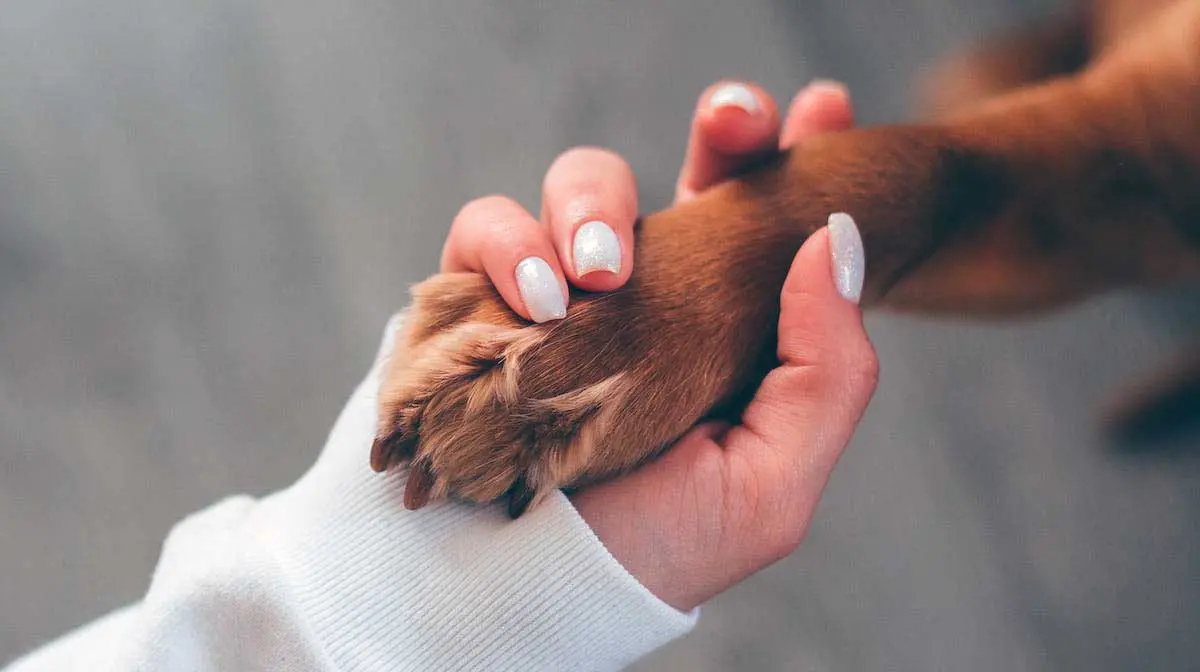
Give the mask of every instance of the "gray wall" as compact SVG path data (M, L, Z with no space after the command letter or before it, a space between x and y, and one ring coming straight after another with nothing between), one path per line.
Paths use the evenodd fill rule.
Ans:
M847 79L868 122L897 119L905 113L912 79L936 54L1051 2L675 0L644 2L341 0L207 0L9 0L0 20L0 660L140 596L167 528L180 517L232 492L266 493L295 479L314 457L345 396L365 371L387 315L404 304L406 286L431 272L449 219L469 197L504 191L536 206L541 173L557 153L580 142L607 145L627 155L640 177L646 209L665 204L682 151L689 112L700 89L719 76L749 77L785 98L814 75ZM1193 301L1115 297L1045 321L1007 327L938 325L874 316L869 326L884 364L880 393L833 483L807 544L796 556L713 602L695 635L644 662L643 669L916 670L1179 669L1200 657L1197 577L1200 573L1200 462L1192 456L1133 460L1105 452L1094 429L1094 409L1125 380L1154 363L1199 322Z

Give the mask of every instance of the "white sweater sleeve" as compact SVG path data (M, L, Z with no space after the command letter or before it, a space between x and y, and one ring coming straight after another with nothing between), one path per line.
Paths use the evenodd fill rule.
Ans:
M238 671L429 670L616 670L691 630L698 612L683 614L660 601L619 565L561 494L510 522L500 508L439 503L414 513L402 506L403 473L385 477L370 472L367 459L375 425L375 399L382 356L343 410L316 465L292 487L260 500L243 497L226 500L181 522L168 536L146 598L15 662L9 672L124 670ZM390 324L380 354L388 352L397 323Z

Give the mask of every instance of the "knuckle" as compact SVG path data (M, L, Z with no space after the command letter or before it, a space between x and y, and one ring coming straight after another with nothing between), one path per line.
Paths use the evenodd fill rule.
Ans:
M533 220L516 201L504 195L489 195L472 200L462 206L451 223L450 230L442 249L441 266L443 270L466 270L481 272L490 259L496 259L495 251L533 246L537 247L537 227L529 225Z
M477 220L495 220L499 213L510 211L520 207L513 199L503 195L493 194L472 200L461 207L454 219L454 226L461 226Z
M499 195L492 195L476 199L464 205L452 225L451 239L456 239L459 245L472 240L470 247L480 249L490 246L511 246L529 243L539 239L541 229L516 201L508 197Z
M873 392L878 384L880 373L880 364L877 353L871 345L864 339L860 344L849 349L846 355L847 359L846 369L849 373L855 387L869 394Z
M543 186L546 197L561 203L579 200L605 201L635 182L632 169L624 159L614 151L597 147L577 147L566 151L555 160L546 174Z

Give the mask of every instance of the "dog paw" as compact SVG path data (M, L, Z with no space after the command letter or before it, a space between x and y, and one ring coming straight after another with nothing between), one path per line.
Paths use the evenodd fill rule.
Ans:
M630 459L611 448L601 450L601 441L618 436L619 413L629 412L628 394L636 385L639 348L629 347L624 330L603 325L606 303L577 299L567 320L532 325L511 312L483 275L443 273L414 288L415 299L390 360L379 395L379 426L371 457L371 467L380 472L407 463L410 467L404 505L415 510L431 501L451 496L477 502L490 502L510 493L510 510L515 516L540 498L591 473L608 472L645 455L647 437L623 434L625 452L642 453Z

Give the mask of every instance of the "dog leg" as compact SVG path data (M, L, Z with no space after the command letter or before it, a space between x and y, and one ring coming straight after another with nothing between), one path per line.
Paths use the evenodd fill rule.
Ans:
M1090 35L1092 23L1088 9L1081 7L1070 12L1003 34L946 61L920 80L920 103L925 116L936 117L974 106L999 94L1040 81L1071 74L1081 70L1090 58Z
M1200 34L1200 6L1183 4L1188 13L1170 18L1177 41L1153 39L1158 59L1139 52L1076 76L1024 89L935 124L867 129L818 137L756 171L642 221L637 234L639 262L625 288L602 295L574 294L565 320L529 325L512 314L481 275L440 275L418 286L406 333L392 358L380 396L380 426L371 464L379 471L410 462L409 507L448 496L488 502L510 492L516 515L553 489L585 483L632 469L671 443L707 412L741 400L772 365L781 287L796 251L832 212L849 211L860 225L868 257L864 304L896 306L928 313L1008 314L1055 306L1120 283L1168 282L1200 269L1200 205L1193 186L1200 181L1200 133L1188 116L1200 104L1200 57L1192 56L1192 39Z

